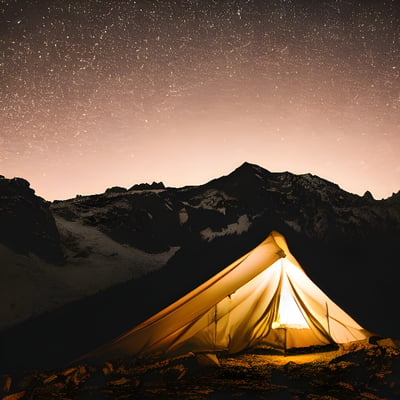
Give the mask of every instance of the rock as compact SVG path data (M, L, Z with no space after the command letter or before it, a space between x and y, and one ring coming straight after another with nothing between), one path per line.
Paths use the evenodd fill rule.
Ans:
M163 182L154 182L151 184L145 183L137 184L133 185L129 190L129 191L138 190L161 190L165 189Z
M127 377L121 377L120 379L114 380L109 382L109 385L118 386L124 385L131 382L131 380L126 378Z
M26 392L27 391L19 391L21 392L14 393L6 396L1 400L17 400L21 399L25 396Z
M355 391L355 390L354 386L347 382L337 382L336 385L340 387L344 388L350 391Z
M46 384L44 385L49 384L59 378L58 377L58 376L54 374L52 375L51 375L44 380L43 383Z
M114 372L114 368L112 364L110 362L106 362L105 361L104 366L102 369L104 375L107 376L113 373Z
M67 376L71 374L76 371L77 371L78 368L77 367L73 367L71 368L70 368L66 370L62 373L62 375Z
M75 373L69 375L65 381L66 384L72 384L76 386L78 386L81 382L81 377L79 373L79 371L75 371Z
M377 400L386 400L372 393L367 392L363 392L359 394L363 397L360 397L364 399Z
M10 391L12 384L12 377L8 375L4 376L1 376L0 379L0 383L2 391L7 393Z
M123 187L116 186L106 189L105 194L114 194L123 193L127 192L127 189Z
M359 364L348 361L337 361L333 362L332 363L333 359L329 365L330 369L335 370L345 369L351 366L358 366Z

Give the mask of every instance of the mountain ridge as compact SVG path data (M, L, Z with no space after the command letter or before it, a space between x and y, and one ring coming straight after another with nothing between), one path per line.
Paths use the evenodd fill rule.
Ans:
M135 183L129 186L131 187L113 186L107 188L102 192L86 194L77 194L73 197L64 199L56 199L48 202L53 203L57 203L66 201L70 201L77 198L96 196L108 193L122 193L137 190L183 190L198 187L202 187L220 179L234 175L240 171L244 171L257 173L258 172L267 173L271 176L287 175L289 176L302 178L311 178L334 186L340 190L349 194L359 197L370 197L369 193L375 201L383 201L398 197L400 196L400 189L397 193L393 192L392 195L385 198L375 199L370 190L366 190L363 195L360 195L346 190L336 183L313 173L306 173L296 174L289 171L282 171L274 172L267 169L256 164L245 161L243 163L227 174L219 177L212 178L204 183L193 185L190 184L178 187L165 185L163 181L149 183L147 182Z

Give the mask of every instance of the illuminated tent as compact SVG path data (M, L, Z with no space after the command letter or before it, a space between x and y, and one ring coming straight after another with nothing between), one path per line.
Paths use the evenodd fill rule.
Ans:
M299 264L290 252L283 236L274 231L261 244L198 287L177 301L134 328L110 344L99 349L90 355L105 357L128 356L164 356L182 354L189 352L211 352L224 351L230 353L235 353L248 348L266 345L286 350L290 348L316 346L362 340L371 335L359 325L320 290L307 276Z

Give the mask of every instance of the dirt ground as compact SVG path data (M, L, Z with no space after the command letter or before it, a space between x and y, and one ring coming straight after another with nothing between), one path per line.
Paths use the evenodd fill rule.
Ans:
M195 400L210 399L214 400L231 399L270 399L275 400L298 399L314 400L318 399L329 400L365 399L374 400L400 400L400 352L398 344L389 339L381 339L371 344L359 344L333 351L310 354L282 355L265 352L249 352L238 355L219 355L218 359L213 355L196 355L192 354L156 362L141 360L122 360L96 365L80 365L65 369L16 375L4 374L0 376L0 399L5 400L31 399L48 400L53 399L88 400L129 399L184 399Z

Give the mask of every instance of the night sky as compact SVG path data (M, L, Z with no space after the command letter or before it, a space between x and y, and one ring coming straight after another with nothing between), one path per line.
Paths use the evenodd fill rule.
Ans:
M273 171L310 172L335 182L348 191L361 194L369 189L376 198L387 197L400 189L400 5L398 0L329 0L325 1L305 0L231 0L223 1L193 0L137 1L85 0L79 1L57 0L0 0L0 173L8 177L20 176L28 179L38 194L50 200L102 192L108 187L118 185L127 187L140 182L162 181L169 186L200 184L231 171L246 160Z

